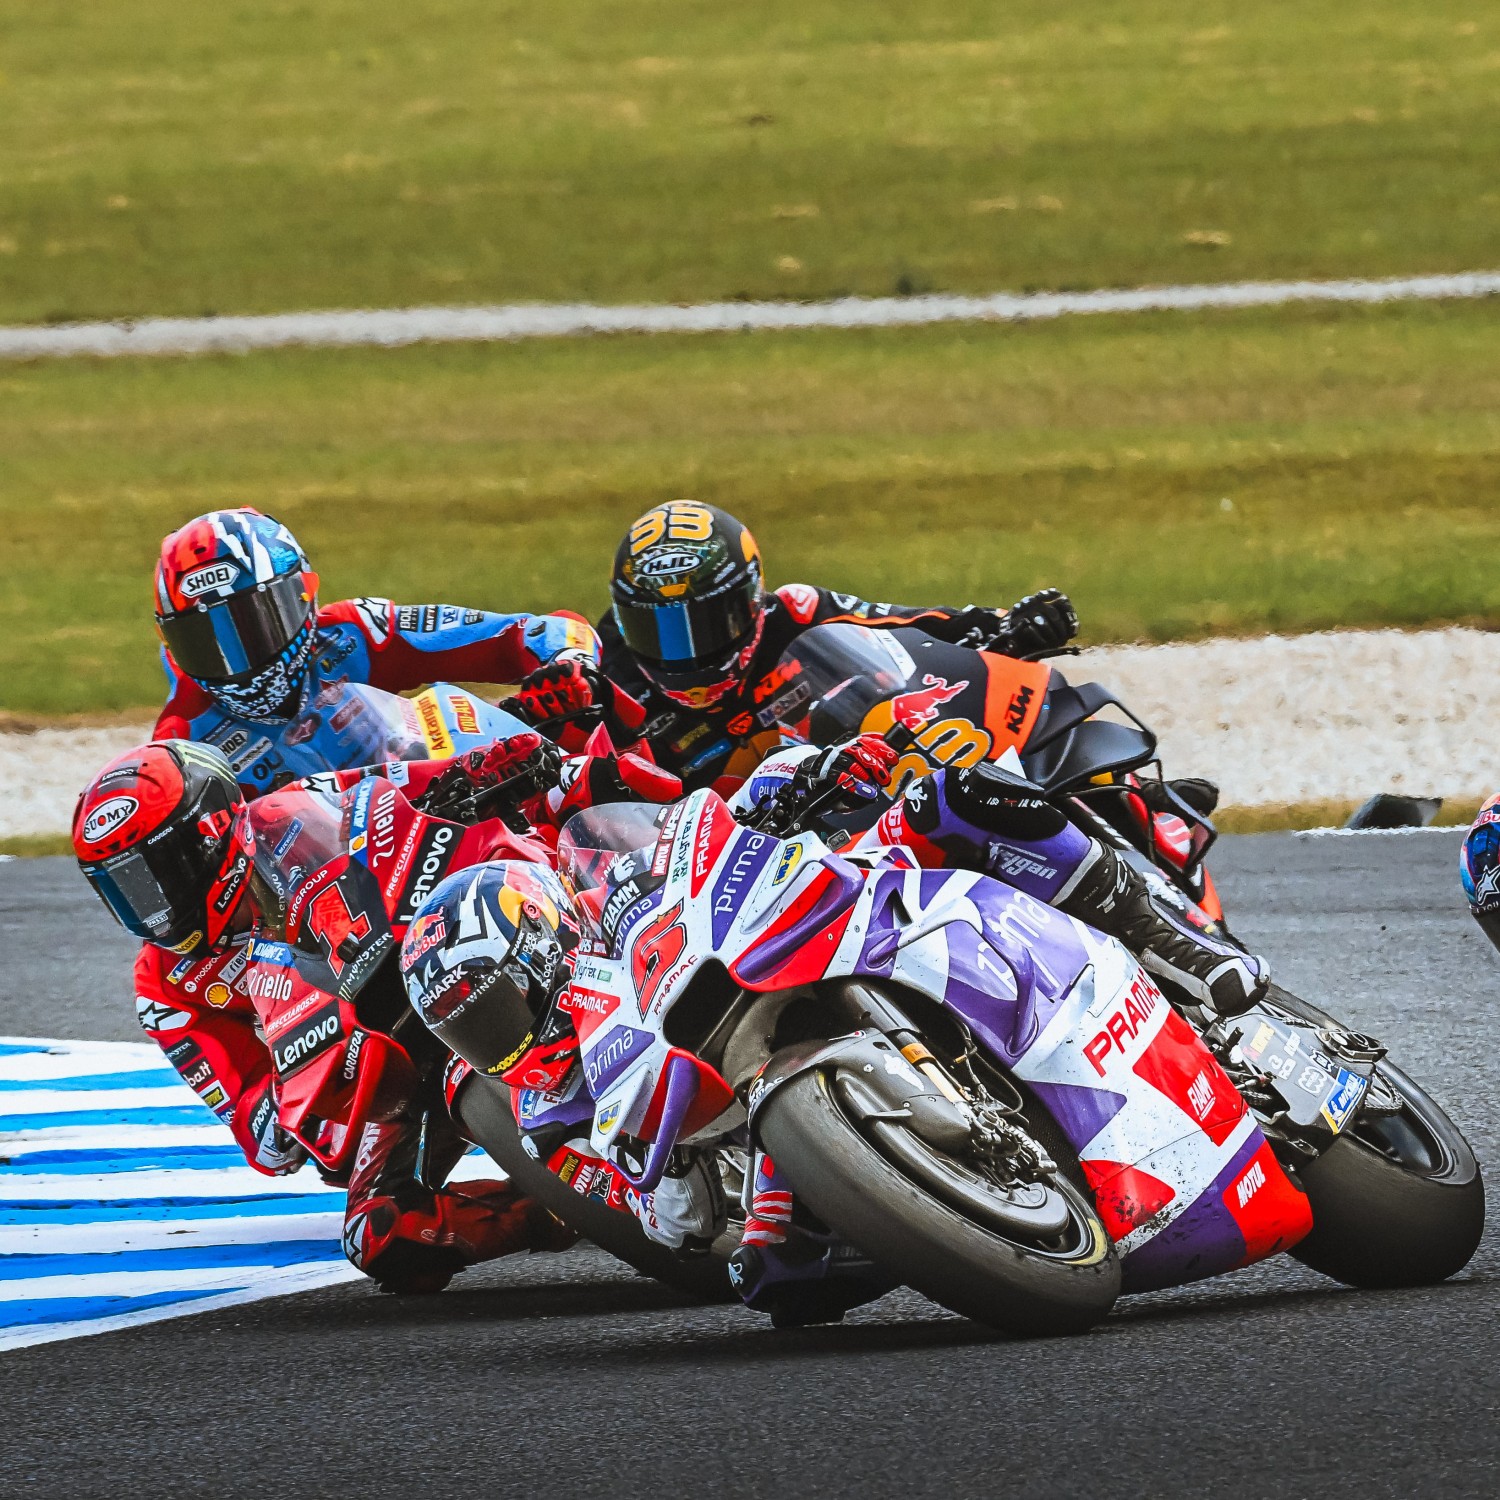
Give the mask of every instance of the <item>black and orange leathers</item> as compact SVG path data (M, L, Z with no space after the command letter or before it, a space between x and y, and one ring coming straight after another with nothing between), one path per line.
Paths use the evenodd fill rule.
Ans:
M938 639L954 639L972 627L973 613L954 607L926 607L877 603L805 584L788 584L767 595L761 635L740 688L705 709L690 708L665 697L648 680L625 645L611 614L606 614L597 626L603 645L603 668L609 680L647 706L647 720L639 735L646 739L659 765L681 777L689 791L714 784L722 778L744 778L780 741L775 712L781 688L775 669L784 650L805 630L824 623L847 622L872 627L914 625ZM618 743L629 743L634 733L610 726Z

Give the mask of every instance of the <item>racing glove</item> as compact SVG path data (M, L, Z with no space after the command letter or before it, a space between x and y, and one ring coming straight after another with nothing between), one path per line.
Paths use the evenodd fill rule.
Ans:
M823 796L836 789L840 795L839 800L849 806L872 799L889 784L899 757L899 752L876 733L862 735L809 758L798 767L792 778L793 786L810 798Z
M1054 588L1046 588L1027 596L1014 604L1000 621L999 632L993 644L1006 655L1021 656L1060 649L1078 634L1079 623L1076 611L1067 595Z
M455 758L419 799L422 809L432 815L463 818L471 809L476 794L504 783L514 783L514 804L558 786L563 760L559 747L533 731L526 731Z
M563 658L541 665L523 679L508 706L527 722L536 725L584 710L595 704L598 668L575 658Z

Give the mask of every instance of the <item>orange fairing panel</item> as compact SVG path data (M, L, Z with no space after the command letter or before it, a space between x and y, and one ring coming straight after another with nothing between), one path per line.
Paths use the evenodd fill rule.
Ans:
M1044 702L1052 671L1045 663L1026 662L986 652L982 654L987 674L985 724L993 739L989 759L997 759L1009 748L1022 749L1035 726Z

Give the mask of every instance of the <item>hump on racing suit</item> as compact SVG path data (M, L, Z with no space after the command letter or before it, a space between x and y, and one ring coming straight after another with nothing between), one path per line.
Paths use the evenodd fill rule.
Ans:
M1500 793L1496 793L1484 803L1466 837L1460 853L1460 876L1472 915L1494 945L1500 949Z

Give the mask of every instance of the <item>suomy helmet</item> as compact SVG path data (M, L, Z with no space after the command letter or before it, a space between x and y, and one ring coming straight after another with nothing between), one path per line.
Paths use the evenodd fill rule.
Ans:
M75 808L72 831L74 849L82 872L123 927L139 938L186 956L215 946L229 930L248 889L249 857L236 836L234 815L244 799L227 760L218 749L182 740L156 741L112 760L86 787Z
M295 695L314 649L317 578L295 538L281 523L250 508L206 513L164 539L155 577L156 619L163 640L177 666L233 714L254 720L283 720L296 710Z
M532 1048L548 1041L552 1001L566 984L570 970L564 959L579 939L566 891L556 874L545 867L518 861L496 861L458 871L440 882L413 917L402 944L400 964L409 999L428 1029L477 1071L523 1083L522 1076L508 1077Z
M706 707L738 687L760 637L764 611L762 569L758 548L748 529L732 516L712 506L681 499L649 510L634 523L617 550L611 580L613 613L625 643L646 675L669 697L693 707Z

